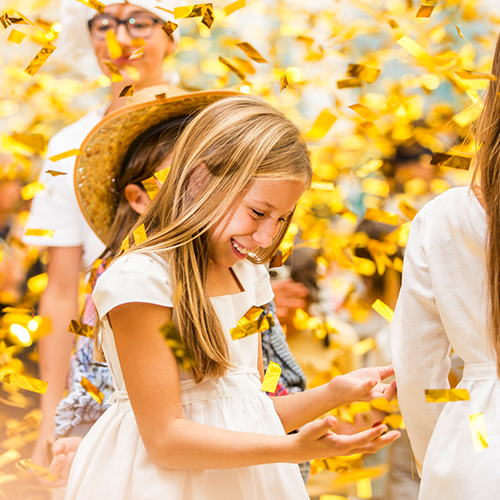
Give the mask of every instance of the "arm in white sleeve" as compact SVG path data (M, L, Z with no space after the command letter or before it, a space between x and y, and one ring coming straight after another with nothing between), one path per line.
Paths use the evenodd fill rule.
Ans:
M425 225L426 208L422 209L412 223L404 261L402 286L391 327L391 343L392 357L398 389L398 400L420 473L427 447L444 404L426 403L425 396L425 389L449 389L448 375L450 368L449 352L450 345L444 330L436 304L429 270L428 259L425 249L432 235L426 234Z

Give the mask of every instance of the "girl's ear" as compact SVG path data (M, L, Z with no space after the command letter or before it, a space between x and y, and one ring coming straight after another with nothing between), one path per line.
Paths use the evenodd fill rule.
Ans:
M189 178L188 192L191 198L191 199L195 199L198 195L203 189L206 185L209 179L210 174L206 165L204 162L202 162L194 169Z
M137 213L141 215L145 212L151 201L146 191L145 191L135 184L128 184L125 188L124 194L131 208Z

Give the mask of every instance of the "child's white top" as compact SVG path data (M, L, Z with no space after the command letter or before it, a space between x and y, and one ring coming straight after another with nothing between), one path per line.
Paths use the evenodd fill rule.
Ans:
M417 215L412 223L404 261L403 283L391 328L392 357L398 386L398 399L418 466L422 472L421 500L465 499L479 498L486 500L498 498L500 487L500 423L498 409L500 402L500 385L497 378L495 358L488 342L487 320L488 300L485 251L487 228L485 212L468 186L449 190L426 205ZM459 387L469 390L470 401L451 402L444 404L425 402L425 389L449 389L448 379L450 347L465 361L464 375ZM483 413L489 447L477 454L474 449L468 415Z
M160 500L308 500L308 496L297 465L291 464L273 464L225 470L179 470L161 469L152 464L144 447L127 394L107 313L118 305L133 302L151 303L167 307L173 307L173 296L167 264L155 254L130 254L119 259L98 279L93 296L104 329L103 346L114 381L116 401L96 423L81 444L72 467L65 500ZM181 371L181 396L185 418L209 426L245 432L279 435L284 435L284 430L270 398L262 392L257 364L258 354L258 334L234 341L229 332L253 305L266 305L273 297L267 270L245 260L237 263L233 269L244 289L241 293L211 298L225 331L230 353L230 361L236 368L222 378L208 379L196 385L189 374Z

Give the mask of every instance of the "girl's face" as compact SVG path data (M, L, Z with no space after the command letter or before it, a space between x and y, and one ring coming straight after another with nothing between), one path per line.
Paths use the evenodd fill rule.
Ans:
M119 25L115 33L118 42L122 49L123 55L116 59L111 59L105 39L101 39L103 35L99 35L99 39L93 35L92 39L96 56L100 67L104 74L108 75L111 73L103 61L111 61L120 71L124 77L124 81L119 83L124 86L129 83L135 83L137 89L161 83L162 79L162 64L165 57L174 51L175 45L173 41L161 28L163 22L155 24L151 36L144 39L145 44L143 56L137 59L130 59L131 54L140 47L134 44L134 39L130 35L124 25ZM104 14L124 21L128 21L138 15L146 15L150 17L155 17L151 12L131 4L116 4L105 7ZM136 82L132 82L124 70L127 65L139 70L140 79Z
M211 235L211 241L209 247L209 258L216 266L228 268L247 257L248 253L254 253L260 248L266 248L272 245L274 238L287 217L293 210L304 190L304 184L298 181L276 180L255 180L247 191L240 203L229 212L216 227Z

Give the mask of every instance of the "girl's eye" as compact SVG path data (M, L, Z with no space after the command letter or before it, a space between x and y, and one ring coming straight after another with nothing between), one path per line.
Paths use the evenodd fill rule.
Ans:
M257 211L258 210L252 209L252 212L258 217L263 217L264 215L265 214Z
M283 218L279 218L278 221L279 223L283 223L287 220L286 219L282 217Z

